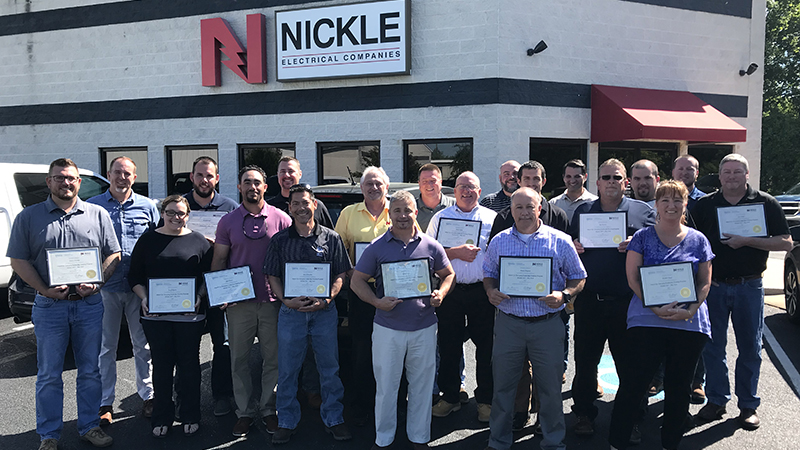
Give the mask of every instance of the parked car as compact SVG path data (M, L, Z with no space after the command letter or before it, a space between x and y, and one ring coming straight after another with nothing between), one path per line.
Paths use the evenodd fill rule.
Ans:
M786 253L784 264L784 283L785 305L787 313L791 321L795 323L800 323L800 283L800 226L794 226L789 229L794 243L792 250Z
M790 223L790 225L800 225L800 182L782 194L775 197L779 202L787 219Z

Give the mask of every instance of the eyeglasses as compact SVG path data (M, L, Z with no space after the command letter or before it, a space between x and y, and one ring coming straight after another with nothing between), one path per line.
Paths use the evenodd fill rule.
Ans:
M81 178L79 177L68 176L58 175L54 175L49 177L57 183L62 183L65 181L69 183L70 184L76 183Z
M461 190L476 191L481 188L477 187L479 186L471 185L460 184L455 186L455 188Z
M188 216L188 212L177 211L173 210L164 210L164 215L171 218L175 218L182 219Z
M620 181L623 180L623 176L619 175L603 175L599 177L605 181L611 180L612 179L616 181Z

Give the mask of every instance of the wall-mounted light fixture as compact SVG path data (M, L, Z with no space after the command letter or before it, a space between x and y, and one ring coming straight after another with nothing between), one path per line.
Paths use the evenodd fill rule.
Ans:
M746 70L740 70L739 73L740 76L751 75L758 69L758 65L755 63L751 63Z
M548 48L548 47L544 40L542 40L537 43L535 47L527 49L527 54L528 56L532 56L541 52Z

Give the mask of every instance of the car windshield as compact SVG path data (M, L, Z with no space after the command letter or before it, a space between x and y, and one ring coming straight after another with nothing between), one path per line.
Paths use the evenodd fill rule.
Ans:
M49 196L50 192L45 182L46 174L40 173L15 173L14 177L17 188L19 194L19 198L23 208L43 201ZM81 176L82 181L79 193L79 197L83 200L102 193L108 189L109 184L105 181L99 178L89 175L82 175Z
M789 195L800 195L800 183L798 183L784 193L784 194Z

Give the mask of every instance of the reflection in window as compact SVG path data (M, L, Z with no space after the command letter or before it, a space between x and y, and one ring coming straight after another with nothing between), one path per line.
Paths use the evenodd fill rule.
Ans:
M280 191L280 187L277 180L278 165L281 158L285 156L295 157L295 143L288 143L286 144L239 144L239 169L248 165L256 165L260 167L264 170L268 177L267 181L268 187L265 197L271 197L277 195Z
M206 156L210 157L219 164L217 145L211 146L187 146L183 147L173 146L167 147L167 168L168 194L185 194L191 191L192 185L190 178L193 164L196 159L202 156ZM217 184L217 192L219 187Z
M646 159L655 163L658 166L660 179L670 179L673 161L677 158L678 147L678 143L644 142L629 141L631 142L618 142L600 143L599 148L599 159L600 163L611 158L616 158L623 162L628 172L633 163L642 159Z
M530 143L530 151L529 156L531 160L535 160L542 164L545 168L547 183L542 188L542 194L548 199L564 192L565 188L563 181L563 168L566 162L575 159L579 159L586 162L587 144L585 140L557 139L547 139L531 138Z
M148 183L148 152L146 147L119 147L115 148L101 148L101 168L100 172L105 176L110 167L110 163L117 157L124 156L131 159L136 166L136 171L137 177L132 188L134 192L147 197L149 192Z
M318 169L318 185L328 184L358 182L365 168L371 166L380 166L380 141L368 142L330 143L318 143L318 161L320 165Z
M443 185L454 187L457 176L466 171L472 171L473 153L473 139L465 138L463 139L451 139L408 141L404 141L404 158L405 162L404 181L414 183L418 182L419 168L423 165L429 163L436 164L442 172Z

